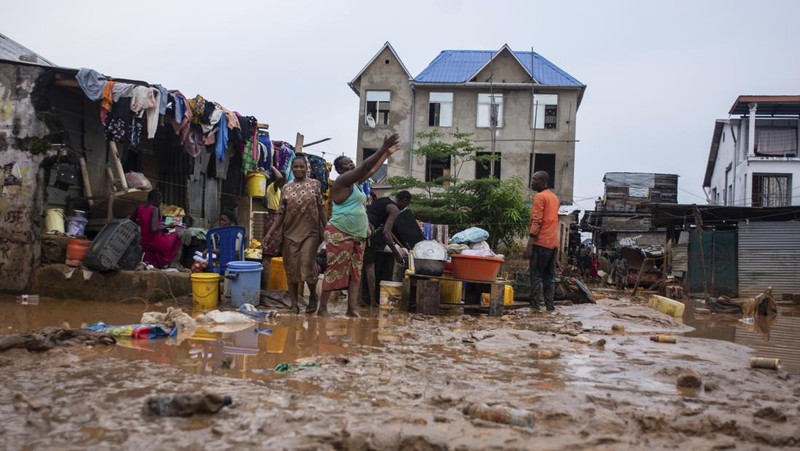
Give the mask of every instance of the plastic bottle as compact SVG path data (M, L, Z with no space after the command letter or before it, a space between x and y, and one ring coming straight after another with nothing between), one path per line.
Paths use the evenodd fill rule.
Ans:
M197 414L209 414L216 413L224 407L232 403L232 397L214 394L180 394L173 396L156 396L148 398L145 403L144 410L144 414L155 416L169 416L188 417Z
M534 427L534 418L531 412L524 410L501 406L491 406L481 403L476 403L468 406L464 409L464 413L474 418L478 418L487 421L503 424L513 425L530 428Z
M658 334L660 335L651 336L650 339L652 341L662 343L673 343L673 344L677 342L676 337L668 335Z
M17 302L18 302L24 305L38 305L40 300L40 296L36 294L24 294L17 297Z

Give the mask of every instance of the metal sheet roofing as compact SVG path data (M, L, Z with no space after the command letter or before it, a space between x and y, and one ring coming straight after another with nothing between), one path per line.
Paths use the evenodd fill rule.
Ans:
M0 33L0 60L5 60L30 63L42 65L53 66L54 64L41 56L23 46L15 41Z
M415 82L426 83L462 83L467 82L486 64L499 52L497 51L471 50L443 50L414 80ZM512 51L528 72L539 84L559 86L584 86L582 83L536 52Z

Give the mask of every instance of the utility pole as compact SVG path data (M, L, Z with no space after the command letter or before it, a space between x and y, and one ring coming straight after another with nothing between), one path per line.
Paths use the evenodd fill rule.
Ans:
M491 145L491 153L492 159L490 163L490 177L494 177L495 171L496 134L496 129L498 120L498 107L495 102L493 88L493 72L490 76L490 111Z

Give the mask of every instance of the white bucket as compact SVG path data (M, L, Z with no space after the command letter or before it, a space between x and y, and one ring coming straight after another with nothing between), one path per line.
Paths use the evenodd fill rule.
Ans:
M45 232L58 232L63 234L65 231L65 221L64 210L60 208L51 208L53 209L48 209L46 215L44 223Z
M402 290L403 282L384 281L380 281L380 295L379 300L381 309L388 309L399 308L402 296Z

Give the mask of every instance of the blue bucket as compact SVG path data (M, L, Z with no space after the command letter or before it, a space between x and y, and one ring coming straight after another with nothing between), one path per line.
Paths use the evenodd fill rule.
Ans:
M232 304L235 308L247 303L258 306L260 302L261 275L263 268L261 263L246 261L232 261L227 264L226 278L230 280L229 284Z

